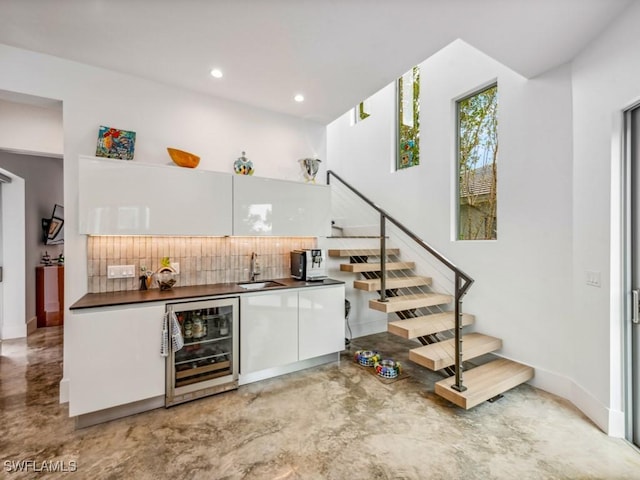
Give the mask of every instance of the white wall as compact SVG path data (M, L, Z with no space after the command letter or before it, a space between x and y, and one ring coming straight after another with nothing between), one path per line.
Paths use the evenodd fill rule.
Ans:
M2 329L0 333L0 339L18 338L26 336L25 291L25 246L24 242L25 220L25 180L1 168L0 172L12 179L11 183L4 183L1 188L2 201L1 209L2 231L4 235L0 239L3 244L2 249L3 267L2 300ZM21 299L15 302L14 299Z
M580 408L593 411L607 409L606 415L599 415L597 424L608 426L608 431L623 435L622 366L622 315L620 306L624 297L621 279L620 198L622 123L622 112L640 99L640 39L637 34L637 26L640 21L640 4L636 2L609 29L573 62L574 171L573 220L574 237L573 246L573 268L574 342L578 347L571 375L574 380L592 395L591 402ZM589 287L585 283L586 271L602 272L602 288Z
M65 300L70 305L87 292L86 239L77 233L78 155L95 153L99 125L137 131L135 161L154 163L170 163L166 148L170 146L190 151L203 157L198 168L231 172L233 163L243 149L254 163L257 176L300 179L298 159L312 155L326 158L324 125L256 109L89 66L0 44L0 89L62 100L64 131L65 241L66 262L65 273ZM62 400L66 398L68 369L65 364L61 395ZM141 189L157 190L157 185L141 185Z
M47 108L4 100L0 99L0 149L52 156L63 156L63 127L61 105L54 108Z
M536 367L534 384L567 397L572 384L565 377L570 374L573 343L569 328L571 323L572 167L571 71L567 65L532 80L527 80L461 41L456 41L421 64L421 165L401 172L392 172L394 141L394 86L390 85L371 97L372 116L352 127L347 113L328 126L327 143L329 166L477 280L464 301L464 310L477 316L476 330L503 338L501 355ZM456 205L455 100L498 79L499 100L498 241L453 241Z

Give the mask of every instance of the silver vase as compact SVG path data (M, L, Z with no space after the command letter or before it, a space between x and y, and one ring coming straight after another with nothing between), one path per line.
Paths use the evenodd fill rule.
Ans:
M307 182L311 182L315 183L315 178L317 173L319 169L319 163L321 163L321 160L316 158L307 158L299 160L301 167L303 171L303 174Z

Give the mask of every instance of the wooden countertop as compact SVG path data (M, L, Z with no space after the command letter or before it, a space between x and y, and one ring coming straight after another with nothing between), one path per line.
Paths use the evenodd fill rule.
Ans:
M155 289L143 291L124 291L101 293L88 293L82 297L70 307L70 310L136 304L152 302L173 302L190 298L245 294L259 292L296 288L313 287L344 284L344 282L332 279L326 279L322 281L309 282L297 280L292 278L271 279L283 285L255 290L246 290L241 288L235 283L224 283L207 285L176 287L166 291Z

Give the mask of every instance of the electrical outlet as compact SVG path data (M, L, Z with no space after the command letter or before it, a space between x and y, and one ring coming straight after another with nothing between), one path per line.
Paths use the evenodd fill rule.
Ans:
M597 287L601 287L601 272L593 271L587 271L586 274L586 284L590 286Z
M135 277L135 265L112 265L107 267L107 275L108 279L129 278Z

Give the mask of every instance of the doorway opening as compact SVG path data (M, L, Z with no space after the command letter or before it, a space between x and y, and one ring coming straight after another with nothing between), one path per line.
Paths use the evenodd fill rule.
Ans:
M62 258L62 245L47 245L43 240L42 219L50 219L56 204L64 205L62 101L0 90L0 120L5 127L0 134L0 173L11 179L11 183L4 183L0 193L1 197L0 264L3 268L3 280L0 284L0 293L4 300L0 304L0 338L20 338L35 330L37 325L37 270L46 251L51 259Z

